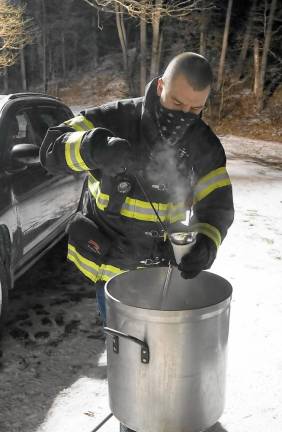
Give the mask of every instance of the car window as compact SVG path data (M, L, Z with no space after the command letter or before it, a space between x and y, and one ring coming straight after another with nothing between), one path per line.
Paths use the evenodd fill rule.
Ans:
M50 127L59 125L71 117L70 113L63 108L56 106L52 107L48 106L39 106L34 109L33 122L33 126L38 136L40 145L47 131Z
M28 143L35 144L35 136L30 120L29 116L27 111L19 111L11 116L8 123L7 130L7 137L6 141L8 149L11 149L14 145L19 144L24 144Z

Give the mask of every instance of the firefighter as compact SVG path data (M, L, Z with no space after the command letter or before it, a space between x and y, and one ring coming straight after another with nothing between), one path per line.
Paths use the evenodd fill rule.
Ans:
M192 52L185 52L172 59L162 76L154 79L147 85L144 97L119 100L97 107L84 110L76 117L48 130L40 151L42 165L52 173L74 173L87 172L86 204L83 211L77 213L68 226L69 241L68 248L68 259L89 279L95 284L100 313L105 321L104 283L114 275L141 267L167 265L172 258L170 245L163 228L171 229L185 219L187 211L190 211L189 230L197 233L196 242L189 254L183 257L178 267L183 278L193 278L201 271L210 268L233 220L234 214L231 182L226 169L226 156L220 141L200 116L210 93L212 82L212 72L209 62L204 57ZM158 212L162 226L154 210ZM122 430L130 430L121 426Z

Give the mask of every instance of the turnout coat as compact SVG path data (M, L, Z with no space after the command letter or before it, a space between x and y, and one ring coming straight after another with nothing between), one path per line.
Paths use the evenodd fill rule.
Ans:
M51 172L79 173L84 170L87 174L87 199L83 214L77 213L68 227L69 238L68 257L84 275L94 282L105 281L123 271L151 265L166 265L170 255L170 246L156 215L149 201L151 200L163 223L169 229L186 218L187 211L190 211L189 230L202 234L210 238L218 248L232 223L234 214L231 182L226 169L226 156L220 141L200 117L194 115L181 137L176 137L174 147L168 147L160 132L155 112L156 105L159 101L156 90L157 78L147 85L144 97L120 100L82 111L79 115L58 126L49 129L40 149L41 164ZM135 166L122 174L112 177L103 173L103 167L95 164L95 142L90 146L87 136L90 130L97 127L109 128L113 135L128 140L132 145L135 157ZM130 186L125 188L126 193L120 193L120 186Z

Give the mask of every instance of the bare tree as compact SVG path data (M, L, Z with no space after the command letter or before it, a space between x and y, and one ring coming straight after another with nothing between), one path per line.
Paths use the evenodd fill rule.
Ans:
M162 16L168 16L178 18L187 16L192 10L201 9L202 0L177 0L162 2L157 1L159 0L148 0L144 1L134 0L83 0L88 4L105 12L112 12L114 3L120 5L131 17L144 17L148 23L154 19L154 14L158 13ZM213 7L213 2L210 0L206 6L208 8Z
M263 99L265 80L266 70L267 66L268 54L270 46L272 34L272 29L274 18L274 16L277 4L277 0L272 0L271 3L269 15L267 23L265 36L262 55L260 72L260 76L259 83L256 95L257 99L258 109L262 109L264 100Z
M156 0L155 7L155 8L152 12L152 18L151 16L152 26L152 49L151 60L150 75L150 79L153 79L158 73L158 61L160 57L160 31L161 9L163 1L164 0Z
M147 77L147 66L146 61L147 63L147 23L145 19L141 18L140 19L140 94L144 93Z
M11 4L6 0L0 0L0 68L4 68L10 66L15 63L17 55L25 44L30 41L30 36L26 30L24 16L24 9L19 6L15 6Z
M187 16L194 10L203 8L202 0L176 0L172 1L154 0L144 0L140 1L132 0L82 0L97 9L106 12L114 12L120 15L126 12L129 16L140 19L140 46L142 50L141 54L140 73L140 90L144 89L144 81L146 77L146 63L145 59L146 55L146 22L152 26L152 43L150 69L150 77L151 79L158 74L161 57L161 50L163 39L163 34L161 30L161 22L162 18L167 17L182 18ZM125 52L126 48L125 43L124 32L121 27L121 21L117 17L117 26L123 54L124 63L125 65ZM205 9L213 8L213 2L210 0L206 0Z
M253 51L254 57L254 82L253 91L256 96L259 92L260 80L260 61L259 46L259 42L258 38L255 38L254 41Z
M128 56L127 51L128 49L127 36L125 28L124 19L124 15L120 5L117 3L115 3L116 21L116 22L118 33L119 38L122 50L123 58L123 67L125 72L127 72L128 68Z
M255 12L257 4L257 0L253 0L249 13L243 40L238 61L236 68L235 77L235 79L239 80L242 73L243 67L244 62L245 62L248 49L252 32L252 29L254 20Z
M20 59L21 75L22 87L23 91L26 91L27 89L27 83L26 70L25 55L24 51L24 47L23 46L20 50Z
M217 82L217 86L216 87L218 92L220 90L223 80L223 78L225 63L226 54L227 50L229 33L231 16L233 0L228 0L228 4L226 16L225 26L223 40L221 54L219 65Z
M199 24L200 30L200 54L204 56L206 55L207 38L208 34L208 27L210 19L210 10L205 7L207 2L206 0L202 0L202 9L200 12L200 20Z

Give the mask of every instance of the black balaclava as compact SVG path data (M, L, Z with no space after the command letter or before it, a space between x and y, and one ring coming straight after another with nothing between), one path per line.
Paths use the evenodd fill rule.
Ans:
M196 114L188 112L189 113L185 113L181 111L168 109L162 106L159 99L156 105L156 115L157 125L159 129L161 137L169 141L175 142L182 138L187 129L200 117Z

